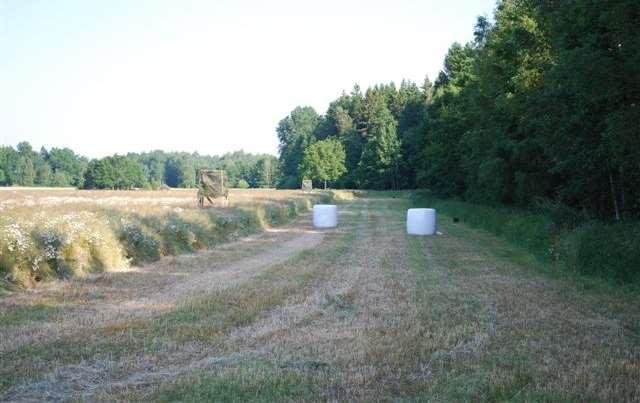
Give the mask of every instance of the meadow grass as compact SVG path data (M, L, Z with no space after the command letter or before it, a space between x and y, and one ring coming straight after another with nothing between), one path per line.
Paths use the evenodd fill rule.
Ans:
M8 353L0 354L3 365L0 369L0 396L24 381L43 381L47 388L54 388L44 376L59 367L76 367L89 374L95 367L116 361L135 361L141 359L179 360L191 346L202 346L203 351L215 350L219 354L225 354L224 338L232 331L254 323L258 318L310 288L313 284L326 276L325 269L350 247L353 241L353 232L335 234L327 236L322 249L307 250L254 276L248 281L189 299L175 306L167 312L149 317L117 321L80 330L69 335L42 343L28 344ZM191 396L198 401L197 396L207 396L209 389L218 387L209 383L219 384L218 380L190 372L178 382L167 385L153 399L162 401L165 392L171 397L173 388L181 389L186 384L194 384ZM12 327L24 322L25 318L17 312L1 318L1 326ZM125 400L148 398L133 391L123 390L122 395ZM50 316L30 311L28 320L52 320ZM256 370L256 376L260 376L263 366L249 365L243 373ZM292 371L280 371L285 377ZM274 387L279 388L282 384L277 380ZM289 385L297 378L293 377L288 381ZM282 393L273 391L275 397Z
M434 207L447 220L457 218L460 222L475 228L486 230L516 245L524 248L534 255L543 271L552 272L554 268L553 261L555 257L558 274L595 277L618 286L623 286L636 291L640 290L640 223L635 221L612 224L605 223L582 217L567 208L557 208L539 211L476 204L462 201L438 198L426 191L416 191L411 195L415 205ZM554 251L554 226L556 235Z
M4 281L3 287L29 287L40 281L55 278L66 278L85 273L98 272L157 260L162 257L194 252L273 226L285 224L302 212L309 210L313 202L329 199L333 196L329 192L265 191L232 191L230 205L201 209L196 206L195 191L96 191L19 189L0 192L0 206L4 207L0 221L0 276Z
M28 343L0 356L0 396L34 398L45 395L62 400L175 401L635 401L640 395L637 380L640 373L640 306L637 296L595 281L592 288L570 276L550 276L530 251L484 230L456 223L442 214L440 226L444 236L420 237L405 235L405 213L411 202L392 193L369 193L366 198L350 198L340 209L340 228L324 232L321 243L253 273L251 258L264 259L273 242L244 253L243 266L232 271L247 270L250 275L221 289L201 291L158 313L82 326L44 343ZM213 252L164 259L153 267L157 270L163 263L176 268L174 272L195 274L202 263L212 272ZM38 321L49 302L34 297L29 308L34 321ZM63 311L88 304L84 294L65 299ZM316 232L305 226L293 238ZM22 320L14 316L5 318L15 328ZM115 282L104 282L97 287L115 287Z
M260 317L277 308L303 300L306 293L318 283L327 280L339 266L340 259L352 248L357 235L353 229L345 232L331 234L320 248L309 250L257 276L251 283L189 302L159 320L158 325L162 327L168 325L178 333L173 339L182 343L200 342L210 344L223 339L231 330L245 328L256 322ZM217 372L190 373L162 385L150 395L131 394L134 399L150 399L156 401L202 401L211 400L228 402L247 401L310 401L317 400L318 387L322 380L316 372L323 364L316 362L301 362L276 365L269 361L248 359L241 356L236 359L220 359ZM352 305L348 295L327 300L323 308L333 310L338 316L349 315ZM234 347L220 344L218 352L222 357L234 357Z
M5 326L16 326L28 321L43 321L49 319L61 310L59 310L59 305L55 303L39 302L35 302L27 305L16 306L10 310L0 310L0 325Z
M215 375L205 373L193 376L187 381L174 382L163 386L157 397L159 402L201 402L205 401L234 402L313 401L318 392L317 386L312 378L295 370L274 366L268 363L260 362L246 363L240 367L233 367L221 371Z

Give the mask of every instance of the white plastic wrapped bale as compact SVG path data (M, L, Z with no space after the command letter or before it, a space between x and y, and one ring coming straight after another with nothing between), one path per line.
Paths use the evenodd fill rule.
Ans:
M411 235L435 235L437 232L437 225L436 210L429 208L415 208L407 210L407 233Z
M313 206L313 223L314 227L319 228L332 228L337 226L338 215L337 214L337 205L332 205L318 204Z

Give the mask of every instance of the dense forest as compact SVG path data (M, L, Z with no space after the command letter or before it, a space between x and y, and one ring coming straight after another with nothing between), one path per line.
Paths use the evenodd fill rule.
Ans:
M21 142L16 148L5 146L0 148L0 185L11 186L71 186L90 189L121 189L144 188L157 189L163 187L196 187L196 171L201 168L225 169L227 182L230 187L274 187L278 164L275 156L250 154L240 151L219 156L203 156L196 153L184 153L156 151L143 153L131 153L90 160L78 155L68 148L34 151L29 143Z
M297 187L303 176L319 181L330 180L334 186L383 189L406 188L427 188L439 194L477 202L529 206L542 203L567 206L582 215L619 220L626 215L639 215L640 207L640 3L636 0L578 0L570 1L504 0L498 2L493 18L479 17L474 29L474 41L464 44L453 43L445 57L443 69L433 84L428 79L419 85L411 82L377 85L362 92L358 86L334 100L322 116L309 107L296 107L277 127L280 144L281 187ZM322 176L308 171L304 153L311 145L329 140L339 140L345 153L343 174Z

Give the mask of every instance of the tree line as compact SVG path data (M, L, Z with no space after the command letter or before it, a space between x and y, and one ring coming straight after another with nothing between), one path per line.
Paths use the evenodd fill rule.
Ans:
M69 186L88 189L130 189L135 188L158 189L164 187L180 187L185 188L196 187L196 171L201 168L224 169L228 186L244 188L255 187L275 187L278 174L278 163L276 157L266 154L252 154L239 151L218 156L201 155L194 153L156 151L141 153L129 153L125 155L116 155L91 160L77 154L69 148L53 148L48 150L43 147L37 153L28 142L20 142L16 148L8 146L0 147L0 186L41 186L64 187Z
M376 189L427 188L441 195L479 202L526 206L542 203L564 206L593 217L618 219L640 213L640 23L640 3L636 0L577 0L571 1L503 0L498 2L492 19L479 17L474 28L474 40L465 44L453 43L445 57L444 67L433 84L427 79L420 85L404 80L398 88L393 84L376 85L363 92L358 86L334 100L322 116L309 107L297 107L277 125L280 151L281 187L297 187L304 177L320 182L330 180L333 186ZM318 152L309 153L310 147L323 148L328 140L345 152L343 157L317 159ZM322 173L333 165L338 166L333 176Z
M576 0L572 1L500 0L492 18L479 17L473 29L474 39L466 44L453 43L445 57L444 66L435 81L378 84L363 91L359 86L333 100L323 115L308 106L298 106L278 123L279 157L238 152L219 156L164 152L132 153L88 161L67 148L35 151L26 142L16 147L0 147L0 185L76 186L81 188L194 187L198 168L226 169L229 186L299 188L303 179L313 179L317 186L376 189L426 188L438 194L476 202L495 203L528 207L540 204L567 207L584 216L619 219L640 214L640 23L640 2L633 0Z

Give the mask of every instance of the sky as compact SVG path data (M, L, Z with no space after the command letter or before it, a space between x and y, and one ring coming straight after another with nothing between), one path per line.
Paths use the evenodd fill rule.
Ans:
M443 59L451 43L470 41L477 15L492 15L496 0L315 0L207 0L0 0L0 143L14 146L21 141L28 141L36 148L66 147L91 158L120 153L154 150L197 152L201 154L220 154L241 149L255 153L277 153L276 124L298 105L309 105L323 114L330 102L356 83L363 89L377 83L399 82L405 78L421 84L427 74L433 82L442 67Z

